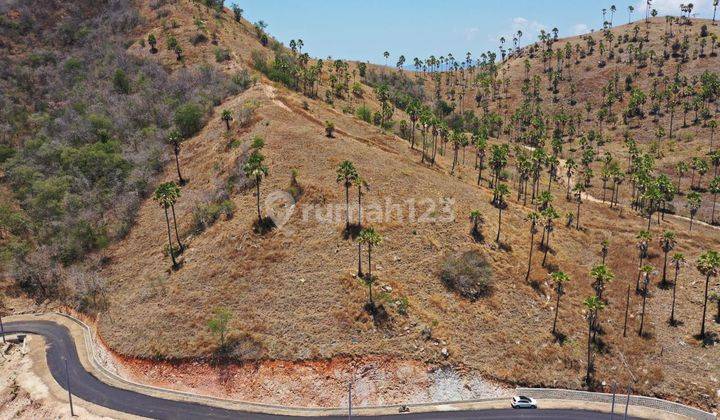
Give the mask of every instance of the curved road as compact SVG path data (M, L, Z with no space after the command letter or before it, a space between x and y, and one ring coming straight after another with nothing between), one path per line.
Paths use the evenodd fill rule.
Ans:
M136 392L113 387L101 381L85 370L79 360L75 345L68 329L61 325L47 321L29 321L27 322L12 322L5 324L5 333L25 333L42 335L45 339L47 347L46 351L48 368L58 384L66 390L65 369L65 360L67 360L72 392L76 396L86 401L118 411L144 417L161 419L196 418L229 419L284 419L290 417L233 410L214 407L197 403L177 401L159 398ZM579 410L514 410L509 408L488 410L414 413L381 417L385 419L401 418L406 419L513 419L520 418L535 419L540 418L551 419L607 419L609 414ZM328 416L327 419L346 419L348 416Z

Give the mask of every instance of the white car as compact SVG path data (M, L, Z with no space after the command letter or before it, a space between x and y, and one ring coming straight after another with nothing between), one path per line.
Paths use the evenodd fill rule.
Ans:
M516 396L512 398L511 404L513 408L537 408L536 400L530 397L522 396Z

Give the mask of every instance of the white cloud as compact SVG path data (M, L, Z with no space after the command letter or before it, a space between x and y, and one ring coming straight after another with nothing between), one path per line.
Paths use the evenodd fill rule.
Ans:
M511 27L514 35L519 30L523 32L523 39L528 35L533 37L539 34L541 30L548 30L547 26L535 20L531 21L523 17L516 17L512 19Z
M573 35L582 35L590 32L590 30L587 24L583 23L578 23L572 26Z
M471 28L466 28L464 32L465 33L465 37L467 41L471 41L475 39L478 34L480 30L478 27L473 27Z
M712 6L712 0L652 0L650 8L658 11L660 15L672 15L679 16L681 12L680 9L680 5L690 3L694 4L692 15L697 14L698 17L711 17L713 7ZM634 19L638 19L645 16L646 6L646 0L638 0L634 6L635 8ZM618 10L618 14L622 14L624 12L627 18L627 9L623 10Z

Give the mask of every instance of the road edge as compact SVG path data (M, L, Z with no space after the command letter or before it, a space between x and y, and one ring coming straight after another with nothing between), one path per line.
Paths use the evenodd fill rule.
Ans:
M107 369L97 357L105 350L97 350L92 329L80 319L66 313L58 312L37 314L6 316L6 322L19 321L50 321L67 328L73 340L80 362L89 373L110 386L169 400L195 403L222 408L247 412L290 416L311 417L347 414L347 407L328 408L283 406L221 398L158 387L135 382L125 378ZM486 399L429 403L406 404L413 413L497 409L505 409L510 407L507 397ZM568 409L587 410L607 413L611 413L611 404L604 401L591 401L577 398L578 394L570 397L553 398L552 394L542 393L543 389L533 388L518 388L519 391L527 391L541 398L542 409ZM684 418L691 417L662 409L635 404L650 399L680 406L695 413L691 418L700 418L715 419L715 415L685 405L648 397L632 396L628 414L634 417L656 419L675 419L680 416ZM397 414L401 405L397 405L353 407L353 414L361 416ZM620 414L618 401L624 401L621 395L616 401L615 413ZM584 391L562 390L544 390L581 393Z

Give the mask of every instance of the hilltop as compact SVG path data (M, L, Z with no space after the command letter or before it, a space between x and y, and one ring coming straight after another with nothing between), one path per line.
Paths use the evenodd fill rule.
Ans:
M107 238L80 246L69 258L63 247L68 232L77 232L76 211L92 201L79 184L64 189L20 181L28 159L39 166L49 146L17 131L3 181L15 191L9 213L34 222L29 232L15 232L29 243L11 275L36 298L53 298L95 317L102 342L131 364L153 361L247 364L337 361L354 367L375 359L410 360L429 370L445 368L507 384L584 388L588 326L583 299L595 294L589 270L604 260L616 276L602 291L608 307L601 312L592 389L608 389L613 381L632 385L634 391L711 408L717 407L718 365L717 325L708 314L708 338L697 339L705 278L693 266L701 253L720 247L718 228L696 222L691 232L686 219L667 214L661 224L652 223L647 261L659 271L664 260L658 241L663 230L672 230L689 265L682 267L677 288L677 326L667 325L673 290L658 287L659 274L651 275L643 336L637 334L643 295L631 292L627 337L623 337L626 294L638 275L637 234L648 225L644 212L629 208L630 180L624 182L618 207L591 200L602 197L600 178L593 177L582 201L579 228L565 218L579 209L576 201L567 200L563 163L593 149L587 166L598 174L606 151L622 165L626 160L623 131L636 140L639 154L657 147L653 177L710 146L704 122L678 129L674 143L661 139L653 146L653 116L630 118L627 125L616 115L630 101L627 90L610 111L616 121L585 121L585 103L596 113L608 81L637 67L622 60L640 41L622 41L604 67L599 65L601 33L593 33L593 53L572 46L589 44L587 36L545 42L516 51L509 59L453 71L411 72L340 60L325 63L303 55L301 48L280 45L263 29L228 10L180 0L151 2L125 10L134 21L114 42L116 60L99 74L114 83L98 83L97 93L124 104L125 113L114 113L96 103L73 114L71 121L87 126L85 138L64 140L60 156L76 156L66 148L119 143L96 153L123 175L118 185L96 179L87 190L108 192L91 219ZM544 163L537 173L538 190L550 190L559 217L553 221L546 263L539 242L546 224L538 223L529 278L525 280L531 236L527 215L538 207L537 200L519 195L518 161L533 148L549 148L552 137L562 140L552 182ZM368 289L357 276L356 230L345 231L345 189L337 179L338 166L350 160L362 177L363 227L372 226L384 239L372 250L376 310L367 310ZM259 186L262 215L270 211L269 197L293 198L294 208L286 222L267 231L257 224L255 182L243 168L259 148L268 171ZM474 147L462 140L487 139L485 165L489 165L494 146L512 144L498 179L512 189L504 206L494 199L490 167L478 179ZM151 192L164 182L178 181L178 166L185 180L173 209L178 220L178 239ZM571 44L570 58L544 64L562 69L556 93L547 90L542 57L545 49L559 50ZM704 71L718 68L716 56L694 58L691 47L681 73L690 89ZM550 274L561 270L569 276L558 315L558 334L551 334L557 297ZM448 138L432 165L420 158L422 138ZM644 48L661 52L665 21L651 20ZM717 32L707 21L694 20L672 29L694 47L702 24ZM630 91L652 89L652 65L636 70ZM33 202L51 192L58 197L55 213L31 214ZM36 168L29 179L69 179L73 160L52 174ZM226 344L207 324L229 313ZM427 133L410 128L414 107L427 113ZM184 131L176 165L172 147L164 143L174 128ZM167 235L183 244L176 269L171 268ZM125 195L133 198L122 229L114 222ZM614 41L633 36L633 25L610 29ZM48 237L60 245L35 254L29 250ZM139 108L156 118L134 125L138 105L161 105ZM521 86L538 75L542 83L534 94ZM709 221L708 193L696 218ZM81 46L69 47L68 56L54 64L63 68ZM44 221L66 229L47 233L38 227ZM661 69L672 79L675 60L669 58ZM16 67L28 57L20 51L9 60ZM51 297L43 287L49 281L61 291ZM211 382L232 381L213 369ZM368 393L366 401L382 400L381 391ZM357 201L357 186L350 187L350 202ZM458 144L457 162L453 164L453 141ZM187 128L183 114L195 115ZM377 362L376 371L394 367ZM471 214L480 222L474 233ZM601 137L587 140L591 129ZM580 168L569 182L578 183ZM602 241L610 242L603 258ZM115 76L119 67L129 77ZM367 272L367 246L362 253ZM501 221L500 242L494 241Z

